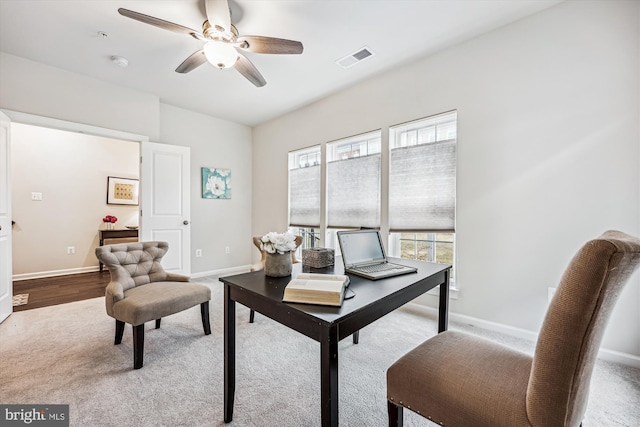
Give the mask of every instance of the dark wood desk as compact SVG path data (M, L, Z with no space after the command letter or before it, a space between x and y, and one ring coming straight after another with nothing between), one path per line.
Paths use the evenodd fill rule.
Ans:
M316 269L296 264L291 277L277 278L268 277L261 271L220 278L225 286L224 293L224 422L232 422L235 391L235 345L236 301L321 343L321 412L322 426L338 426L338 342L431 289L440 286L438 332L446 331L448 324L448 307L450 266L402 259L395 259L400 263L417 267L419 272L378 280L374 282L351 274L350 288L357 295L349 300L345 300L341 307L286 303L282 302L283 291L288 282L300 272L310 272L343 274L344 270L341 258L337 257L335 267Z
M105 240L109 239L128 238L138 238L138 229L99 229L99 246L103 246ZM103 264L99 261L99 270L103 272Z

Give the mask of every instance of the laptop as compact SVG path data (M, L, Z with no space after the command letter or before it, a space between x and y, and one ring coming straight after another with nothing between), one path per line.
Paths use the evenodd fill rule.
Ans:
M373 230L342 231L338 231L337 234L346 273L350 273L373 280L399 275L416 272L416 268L388 262L379 231Z

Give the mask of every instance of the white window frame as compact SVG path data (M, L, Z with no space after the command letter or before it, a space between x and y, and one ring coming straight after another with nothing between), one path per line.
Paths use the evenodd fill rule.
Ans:
M457 140L457 112L452 111L390 127L389 132L389 152L396 148L447 141ZM421 231L417 232L411 231L398 231L389 233L389 256L402 257L400 238L402 234L414 234L414 254L417 254L418 239L416 241L416 234L428 233L427 241L432 243L435 251L437 234L453 234L453 249L452 270L450 278L450 286L451 290L457 291L456 280L456 235L455 231ZM435 261L437 254L434 254L432 259Z

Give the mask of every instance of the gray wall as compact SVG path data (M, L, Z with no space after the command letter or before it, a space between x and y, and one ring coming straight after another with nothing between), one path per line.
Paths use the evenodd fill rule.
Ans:
M518 334L531 335L538 331L547 306L547 288L555 286L572 255L586 241L611 228L640 236L640 97L640 24L640 3L627 1L583 1L563 3L540 13L369 80L254 128L253 234L287 227L287 151L381 128L383 133L383 162L387 145L388 126L454 109L458 109L457 254L457 284L460 290L450 309L460 317L485 326L498 326ZM636 274L619 301L604 340L605 348L624 353L628 363L640 364L640 277ZM435 306L435 297L424 296L420 303ZM385 196L387 182L383 179L382 191ZM383 206L383 229L387 217Z
M192 274L196 276L211 273L224 272L237 267L248 266L251 262L251 129L245 126L166 105L156 96L112 85L11 55L0 53L0 108L145 136L152 142L191 146L192 223ZM229 168L232 172L233 195L231 200L205 200L200 198L200 170L201 166ZM202 249L202 258L195 258L195 249ZM230 254L223 253L226 246L230 246Z

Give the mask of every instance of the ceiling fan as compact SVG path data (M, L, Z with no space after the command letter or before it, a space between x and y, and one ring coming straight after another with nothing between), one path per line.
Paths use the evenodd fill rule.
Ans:
M265 86L266 81L254 65L241 51L272 54L301 54L303 50L302 42L263 36L240 36L237 29L231 22L231 14L227 0L205 0L205 8L207 19L203 23L202 32L174 23L119 7L118 12L123 16L164 29L189 35L194 38L205 42L203 48L192 54L175 69L176 73L188 73L207 61L221 69L233 67L241 74L257 87Z

